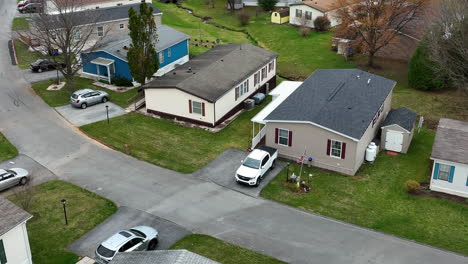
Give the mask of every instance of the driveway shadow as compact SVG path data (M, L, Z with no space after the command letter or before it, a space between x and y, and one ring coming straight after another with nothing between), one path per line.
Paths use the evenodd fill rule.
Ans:
M285 161L277 160L275 168L267 173L258 187L241 184L237 183L234 177L235 173L239 167L242 160L246 158L249 153L247 152L235 149L228 149L203 168L192 175L199 178L210 181L222 186L251 196L258 197L261 191L287 164Z

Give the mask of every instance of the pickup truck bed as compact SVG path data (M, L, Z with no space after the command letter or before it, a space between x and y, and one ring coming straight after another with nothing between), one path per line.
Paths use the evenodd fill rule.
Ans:
M269 153L271 157L273 157L277 151L277 149L271 147L265 146L261 146L256 149L259 149L265 151Z

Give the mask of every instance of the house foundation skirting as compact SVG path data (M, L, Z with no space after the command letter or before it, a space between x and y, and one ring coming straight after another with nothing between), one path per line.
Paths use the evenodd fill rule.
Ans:
M185 117L180 116L167 113L154 110L150 109L147 109L146 111L151 114L153 114L179 120L185 122L187 122L203 126L212 127L214 127L215 126L211 123L204 122L199 120L192 119Z

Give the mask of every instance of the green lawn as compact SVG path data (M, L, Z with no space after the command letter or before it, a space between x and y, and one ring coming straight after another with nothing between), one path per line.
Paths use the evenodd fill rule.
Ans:
M12 29L13 31L24 30L28 30L29 28L29 24L28 20L24 17L15 17L12 22Z
M408 153L399 155L395 157L381 153L374 164L366 164L361 167L356 176L352 177L313 168L310 170L314 175L311 183L312 189L311 193L304 194L293 192L285 182L286 170L282 172L265 187L261 193L262 197L358 225L464 254L468 254L468 207L451 201L425 197L417 197L407 194L403 183L410 179L420 182L427 182L430 174L430 155L434 138L434 132L423 128L420 134L416 133ZM299 167L294 167L295 174L299 174ZM305 169L305 175L308 175L310 169Z
M111 119L109 126L106 121L98 122L81 127L82 130L92 137L120 151L125 152L125 144L129 144L130 155L169 169L185 173L191 173L201 168L225 150L229 148L247 149L250 145L252 126L250 119L268 103L270 98L251 111L242 113L235 121L218 133L212 133L201 129L184 127L167 120L148 117L138 113L132 113Z
M32 87L39 96L48 104L53 107L62 106L70 103L70 94L65 87L60 90L56 91L50 91L46 88L55 82L52 80L32 84ZM94 80L87 79L85 78L75 77L74 86L75 90L87 88L95 89L99 90L103 90L110 94L110 101L119 105L124 108L128 106L128 100L137 93L137 89L134 89L121 93L113 91L99 87L93 85Z
M0 134L0 162L3 161L11 159L18 155L18 151L6 138L1 132Z
M174 244L170 249L185 249L224 264L277 264L286 263L276 259L255 252L206 235L194 234L185 237Z
M112 202L86 190L66 182L60 181L50 181L33 188L34 196L28 212L32 214L33 218L27 222L27 226L30 244L34 263L39 264L74 264L78 259L77 255L65 250L66 247L92 229L111 215L117 211L116 205ZM67 202L66 206L68 219L68 226L64 222L64 216L62 204L59 202L65 198ZM14 194L7 198L14 202L18 203Z
M16 54L18 61L18 67L21 69L27 69L29 68L31 63L36 61L37 60L42 58L39 52L32 52L28 50L29 47L25 44L19 40L18 39L14 41L14 43Z

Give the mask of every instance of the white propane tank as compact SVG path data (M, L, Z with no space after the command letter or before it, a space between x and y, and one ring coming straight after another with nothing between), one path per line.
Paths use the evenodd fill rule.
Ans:
M366 149L365 159L369 162L373 162L375 160L377 153L377 147L375 143L373 142L371 142Z

